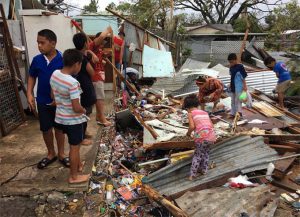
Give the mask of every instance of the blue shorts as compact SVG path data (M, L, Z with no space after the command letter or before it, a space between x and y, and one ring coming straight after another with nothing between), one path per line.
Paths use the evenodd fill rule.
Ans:
M46 132L56 126L55 120L55 116L56 108L57 107L53 106L42 104L37 104L38 113L40 125L40 129L42 132Z
M65 125L56 123L56 128L63 131L64 134L67 134L69 144L72 145L78 145L83 141L84 137L84 125L86 122L83 123L74 125Z

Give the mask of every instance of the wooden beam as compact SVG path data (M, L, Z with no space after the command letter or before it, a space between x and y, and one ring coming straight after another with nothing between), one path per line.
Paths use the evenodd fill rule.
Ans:
M297 157L293 157L289 158L281 160L275 162L275 171L274 169L273 175L274 177L280 180L283 179L286 174L287 174L288 170L291 166L296 158ZM288 152L284 154L283 157L287 157L296 154L294 153Z
M178 207L176 206L164 197L158 192L150 186L146 184L143 184L142 180L137 176L133 173L121 163L119 163L121 167L131 174L133 177L140 181L142 186L142 190L146 195L149 199L153 200L162 205L167 209L176 217L188 217L188 215L182 210Z
M270 102L271 105L285 114L290 117L292 117L292 118L297 120L300 121L300 116L281 108L274 103L272 103ZM251 93L251 96L255 99L262 101L266 101L264 100L260 97L260 96L253 93Z
M300 138L300 134L248 134L253 137L259 136L268 137L271 139L279 139L283 141L290 140L298 140L299 142Z
M144 121L140 114L134 110L132 110L132 112L137 119L141 124L142 125L148 130L153 137L153 138L157 139L159 135L157 133L154 129L144 122Z
M160 37L149 31L137 24L129 20L123 16L114 11L113 11L108 8L106 8L107 11L120 18L126 21L136 27L146 32L154 37L159 39L159 40L163 41L175 49L176 46L175 43L170 42Z
M123 75L116 67L108 58L105 58L105 59L113 68L117 73L117 74L122 82L124 82L128 88L138 96L139 94L140 96L140 94L132 84L127 81Z
M284 145L270 144L268 146L277 150L277 151L281 153L292 152L297 152L297 149L296 148Z
M273 180L272 180L271 184L273 184L275 186L279 187L288 191L294 193L298 190L300 189L298 189L293 187L293 186L285 184L279 181Z
M173 141L161 142L150 144L144 144L143 147L144 149L149 150L160 149L169 150L177 148L185 148L194 149L195 145L193 140L189 140L191 141Z

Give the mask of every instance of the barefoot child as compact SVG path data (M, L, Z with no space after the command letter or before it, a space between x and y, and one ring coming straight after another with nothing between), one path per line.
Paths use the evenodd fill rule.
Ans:
M191 134L194 130L194 139L196 148L194 154L191 167L189 180L191 180L196 176L199 170L202 174L206 174L208 169L209 155L209 146L214 143L216 139L214 131L213 125L208 115L208 113L202 110L198 109L198 107L200 104L198 99L196 95L192 95L185 98L184 101L183 107L188 111L189 127L187 134L187 136L191 136Z
M88 181L90 175L78 175L78 172L82 172L83 164L80 160L80 145L84 138L84 125L87 121L85 114L86 110L81 106L80 101L80 97L81 91L79 82L71 76L78 74L81 68L83 57L82 53L75 49L69 49L64 52L63 57L63 61L64 67L60 70L56 70L52 75L50 81L51 86L54 97L55 102L57 106L56 108L55 121L57 123L57 127L61 130L67 135L70 146L70 150L69 154L70 158L70 176L68 181L70 184L75 183L79 183L83 182Z

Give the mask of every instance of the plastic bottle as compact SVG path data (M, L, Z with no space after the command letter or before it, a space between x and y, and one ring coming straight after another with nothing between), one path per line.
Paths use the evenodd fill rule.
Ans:
M108 203L113 201L113 185L109 184L107 185L106 186L106 199Z

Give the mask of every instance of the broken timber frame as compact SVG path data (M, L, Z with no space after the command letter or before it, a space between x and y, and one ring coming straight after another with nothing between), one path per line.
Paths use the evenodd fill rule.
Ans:
M105 62L106 60L113 68L119 77L121 81L125 83L128 88L138 96L139 94L140 96L140 94L132 84L126 80L124 76L122 74L111 61L107 58L105 58Z
M182 210L165 198L158 192L148 185L143 183L141 179L130 171L130 170L121 163L119 163L119 165L132 175L132 176L140 181L142 185L142 189L145 194L146 194L148 198L153 200L159 203L165 207L167 209L176 217L188 217L188 215Z
M192 140L188 141L173 141L161 142L150 144L145 144L144 143L143 148L147 150L162 149L168 149L183 148L187 148L194 149L195 145L194 141Z

